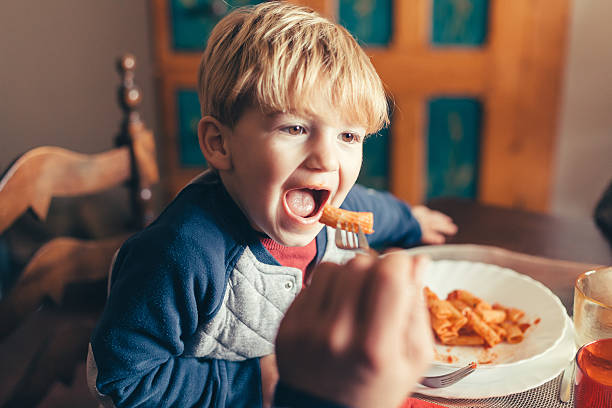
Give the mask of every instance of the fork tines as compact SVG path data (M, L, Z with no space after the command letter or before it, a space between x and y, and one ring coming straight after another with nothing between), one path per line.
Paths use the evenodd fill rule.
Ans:
M337 247L344 249L357 249L359 246L359 242L357 237L353 231L355 225L348 223L338 222L336 226L336 231L335 242Z
M358 224L358 244L359 248L366 250L370 250L370 247L364 232L362 228Z
M473 362L467 366L450 373L444 375L432 377L425 377L421 380L421 384L431 388L441 388L449 386L459 381L470 374L476 370L477 364Z
M451 385L467 376L475 370L475 366L469 366L457 371L451 375L446 378L441 379L442 386L443 385Z
M361 226L355 223L345 222L338 221L336 225L335 239L335 243L338 248L342 249L359 251L368 254L375 255L374 251L370 249L367 239Z

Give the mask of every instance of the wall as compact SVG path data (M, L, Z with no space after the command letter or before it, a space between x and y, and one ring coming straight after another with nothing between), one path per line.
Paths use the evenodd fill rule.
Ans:
M145 122L159 138L160 133L155 114L155 93L153 75L153 62L150 30L149 5L147 0L33 0L3 2L0 21L0 172L4 170L17 155L33 147L46 144L64 147L85 153L98 153L112 148L122 120L117 93L121 78L116 68L116 58L127 52L133 53L137 60L136 83L141 87L144 99L140 112ZM46 222L29 224L29 217L15 224L14 231L41 229L40 241L44 242L47 230L54 235L68 234L85 238L115 235L124 230L131 217L127 188L120 186L93 197L53 199ZM31 232L27 241L19 245L35 250L40 242L30 242ZM161 207L159 188L154 188L156 207Z
M88 153L100 152L111 147L121 121L121 114L117 101L117 87L121 80L115 68L115 59L127 51L134 53L137 59L136 82L143 89L144 100L141 112L149 127L156 127L150 32L147 0L33 0L3 2L0 18L0 166L3 170L16 155L32 147L43 144L53 144Z
M116 88L119 78L114 65L115 58L127 51L133 52L138 59L137 80L144 92L144 101L141 111L146 122L160 135L156 114L153 72L149 5L147 0L54 0L4 1L0 15L0 167L5 168L16 155L31 147L43 144L53 144L91 153L110 148L121 118L116 99ZM608 42L612 35L612 26L608 21L612 13L612 3L608 0L573 0L563 96L560 114L555 186L551 204L552 213L585 218L590 217L596 201L612 177L612 49Z
M612 16L612 3L608 0L573 0L563 97L560 113L556 174L551 209L553 213L579 218L591 217L595 205L608 184L612 181L612 48L609 43L612 36L612 25L609 20Z

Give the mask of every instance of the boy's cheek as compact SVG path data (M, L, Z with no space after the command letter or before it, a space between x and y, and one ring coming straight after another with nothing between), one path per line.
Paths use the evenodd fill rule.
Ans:
M354 181L350 183L346 183L339 187L338 191L336 193L330 203L334 206L339 207L344 201L349 192L356 182Z

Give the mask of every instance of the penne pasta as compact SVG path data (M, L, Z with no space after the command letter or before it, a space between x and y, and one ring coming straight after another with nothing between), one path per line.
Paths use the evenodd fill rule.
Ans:
M432 302L431 306L431 310L437 317L446 318L452 318L457 319L463 317L459 311L453 307L451 303L447 301L437 300Z
M475 335L476 333L471 326L467 325L466 325L459 330L459 335Z
M488 325L499 335L502 340L505 340L507 336L507 332L506 331L503 327L498 324L493 324L495 323Z
M339 228L357 233L358 229L357 226L360 226L365 234L371 234L374 232L373 227L373 213L369 212L355 212L346 210L328 205L324 205L323 212L319 221L320 222L333 228Z
M435 300L439 300L438 296L426 286L423 288L424 297L428 306L429 308L430 306L432 301Z
M475 332L482 337L487 344L491 347L501 342L502 340L500 336L478 316L476 313L469 309L466 309L465 313L466 313L468 320L468 324L471 325Z
M458 310L454 307L450 301L440 300L429 288L425 287L424 290L424 294L428 308L429 308L431 316L437 320L446 320L450 326L450 331L456 335L459 329L460 329L467 324L467 318Z
M484 345L484 339L478 335L460 335L450 339L445 342L443 341L444 344L449 345L473 346Z
M479 300L479 301L474 308L475 310L476 311L480 313L481 312L488 311L492 310L492 309L491 305L486 302L482 300Z
M476 308L481 301L481 299L475 296L469 292L465 290L455 290L448 294L448 300L456 299L462 301L472 308Z
M448 331L451 327L452 326L450 320L436 317L435 315L430 313L431 323L433 330L437 333L443 331Z
M507 320L510 320L511 322L518 323L524 316L524 311L521 310L517 308L507 308L503 306L498 304L494 304L492 309L499 310L503 310L505 311L507 316Z
M439 337L439 339L442 344L448 345L458 336L455 334L449 334L449 336L447 337L441 336L443 337Z
M434 315L430 313L432 329L440 341L444 343L450 339L459 336L452 328L451 322L447 319L438 318Z
M463 314L463 312L466 308L470 308L470 306L464 302L458 299L449 299L448 301L460 312Z
M519 343L524 339L525 331L531 324L520 321L526 313L518 308L506 307L497 303L491 304L466 290L460 289L451 291L447 296L446 300L441 299L426 286L423 293L430 314L432 329L440 343L449 346L471 346L492 347L503 341L513 344Z
M507 311L506 312L509 320L515 323L518 323L520 319L524 316L524 312L522 310L514 308L509 308L505 310Z
M496 310L490 309L492 310L478 310L477 313L486 323L491 324L493 323L498 324L504 322L506 319L506 312L502 310Z
M524 336L523 332L517 324L507 322L503 322L502 327L507 331L506 340L507 342L513 344L521 342L523 340Z

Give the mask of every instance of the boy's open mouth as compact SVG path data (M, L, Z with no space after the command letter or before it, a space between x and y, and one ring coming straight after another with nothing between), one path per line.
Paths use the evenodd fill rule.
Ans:
M302 188L287 191L285 195L286 204L289 210L295 215L299 217L306 218L314 217L320 214L321 211L331 194L329 190L320 189Z

